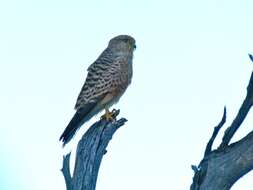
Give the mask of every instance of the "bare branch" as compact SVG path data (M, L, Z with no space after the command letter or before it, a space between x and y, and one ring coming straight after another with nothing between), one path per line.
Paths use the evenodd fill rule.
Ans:
M220 122L214 129L212 136L209 141L206 147L205 154L204 152L204 157L205 157L209 154L210 154L212 150L212 146L215 139L218 134L219 131L222 127L226 121L226 107L224 107L223 117L222 118Z
M222 142L219 148L221 148L221 149L227 146L231 140L233 136L242 123L246 117L250 109L253 104L253 71L247 88L247 94L245 99L239 110L239 111L237 115L233 121L230 127L226 129L225 133L223 137Z
M219 148L215 150L212 150L212 145L220 129L225 122L226 118L226 110L224 107L224 113L221 121L217 127L215 127L213 134L206 147L204 157L198 166L192 166L194 173L193 182L191 186L191 190L229 190L236 181L241 177L253 169L253 131L243 138L235 143L229 144L231 139L247 115L250 109L253 104L253 71L247 88L247 94L245 99L237 115L229 128L225 132L222 142Z

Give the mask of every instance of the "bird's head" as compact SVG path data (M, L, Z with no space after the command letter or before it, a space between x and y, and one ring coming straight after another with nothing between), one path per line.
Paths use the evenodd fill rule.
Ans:
M136 49L135 40L134 38L128 35L121 35L117 36L111 39L109 43L109 47L117 51L128 51L132 52Z

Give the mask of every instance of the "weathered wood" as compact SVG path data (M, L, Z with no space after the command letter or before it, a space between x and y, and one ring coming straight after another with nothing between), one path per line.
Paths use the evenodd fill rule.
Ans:
M208 143L207 144L206 149L204 155L204 157L208 156L212 151L212 146L216 137L218 134L221 128L222 128L226 121L226 107L224 107L224 110L222 118L219 124L215 127L212 135Z
M121 127L127 120L123 118L119 120L111 122L106 121L103 119L93 124L87 131L79 142L77 148L76 154L75 165L74 170L72 178L69 170L69 164L70 154L63 158L63 166L62 170L66 184L67 190L95 190L98 173L101 162L103 156L106 152L106 148L113 135L119 127ZM115 118L119 113L119 111L115 111Z
M253 132L252 132L238 142L230 145L220 151L218 150L212 151L208 156L203 159L195 171L193 182L191 186L191 190L229 190L236 181L241 177L253 169Z
M226 114L224 109L223 118L217 127L215 127L213 134L207 145L205 152L204 157L198 166L192 166L194 173L193 182L190 189L193 190L229 190L238 179L253 169L253 131L243 138L235 143L229 144L231 140L235 133L241 125L248 113L253 104L253 71L247 88L247 93L246 97L230 127L228 127L224 134L222 141L220 145L216 150L212 150L212 145L220 129L225 122L225 118Z

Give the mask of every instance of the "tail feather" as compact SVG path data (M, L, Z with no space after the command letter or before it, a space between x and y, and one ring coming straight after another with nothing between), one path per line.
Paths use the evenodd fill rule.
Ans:
M76 112L71 120L65 129L61 136L59 140L63 142L63 146L64 146L72 139L76 132L81 126L81 125L87 121L91 118L91 113L93 106L88 106L84 108L82 108Z

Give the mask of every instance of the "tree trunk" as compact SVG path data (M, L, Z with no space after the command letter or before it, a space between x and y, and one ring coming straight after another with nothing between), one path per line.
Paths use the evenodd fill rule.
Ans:
M119 127L121 127L127 120L123 118L119 120L111 122L106 121L103 119L97 122L90 127L79 142L77 148L75 164L73 176L71 176L69 167L70 153L63 157L63 166L62 170L66 184L67 190L95 190L98 173L101 162L103 156L106 152L106 148L113 135ZM114 118L119 114L119 110L114 112Z

